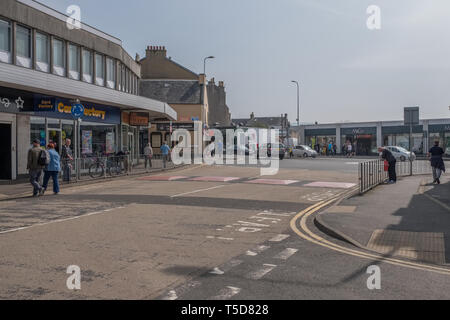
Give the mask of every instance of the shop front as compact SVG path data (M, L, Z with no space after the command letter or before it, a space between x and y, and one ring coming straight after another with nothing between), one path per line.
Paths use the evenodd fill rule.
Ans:
M348 144L352 144L357 155L377 155L377 127L359 127L357 128L341 128L341 143L344 145Z
M450 124L439 124L437 125L429 125L429 147L433 146L435 141L439 141L439 145L444 149L446 155L450 157Z
M191 136L191 145L195 144L194 143L194 128L195 130L194 122L159 122L155 123L152 123L150 133L150 142L155 153L155 154L159 154L161 145L165 142L172 148L176 144L171 139L172 133L176 130L180 129L184 129L190 132Z
M80 102L84 107L84 111L80 117L75 118L72 112L74 102L69 100L55 97L45 97L36 95L34 99L34 110L33 114L30 118L30 142L37 138L41 141L41 146L45 146L50 142L56 144L56 149L59 153L67 138L71 140L74 154L77 158L84 158L108 156L115 154L118 150L118 128L120 124L120 116L121 112L119 108L100 105L84 102Z
M397 146L405 148L407 150L411 150L410 145L410 126L391 126L382 128L383 144L385 146ZM412 126L412 130L411 141L412 151L417 154L423 154L425 146L424 143L424 133L422 125Z
M323 153L323 148L327 148L330 142L335 145L336 141L336 128L325 128L321 129L305 129L305 143L312 148L321 153Z

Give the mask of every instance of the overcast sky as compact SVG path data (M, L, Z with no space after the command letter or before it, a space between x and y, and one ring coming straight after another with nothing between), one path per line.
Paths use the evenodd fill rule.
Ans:
M450 118L450 1L446 0L338 0L86 0L39 0L63 13L70 4L80 5L82 12L82 21L121 39L126 50L134 57L136 52L143 56L147 45L166 46L172 59L198 73L203 72L203 57L213 55L218 58L207 63L207 77L225 81L228 104L234 118L248 117L252 111L257 116L276 116L287 112L292 123L296 118L296 87L290 80L298 80L301 84L301 122L329 122L385 120L401 120L404 106L421 106L421 118ZM381 9L381 30L368 30L366 23L369 16L366 12L369 5L378 5Z

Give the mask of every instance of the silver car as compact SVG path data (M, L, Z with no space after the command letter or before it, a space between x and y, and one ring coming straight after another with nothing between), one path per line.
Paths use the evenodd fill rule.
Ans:
M314 150L308 146L304 145L299 145L293 148L293 153L295 157L305 157L303 158L311 157L313 158L317 157L318 153Z
M414 161L416 158L416 156L414 152L411 152L402 147L396 146L386 146L385 148L392 152L392 153L396 159L397 160L404 161L409 160Z

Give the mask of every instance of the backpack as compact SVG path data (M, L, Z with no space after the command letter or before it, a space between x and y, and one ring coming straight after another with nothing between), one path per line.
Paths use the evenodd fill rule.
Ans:
M50 162L50 155L48 151L46 150L41 150L38 160L38 164L41 166L45 166L49 164Z

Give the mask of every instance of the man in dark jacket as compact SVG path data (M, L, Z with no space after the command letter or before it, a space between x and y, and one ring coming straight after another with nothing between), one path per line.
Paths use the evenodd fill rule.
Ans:
M388 174L389 172L389 184L393 184L396 183L397 179L396 172L396 159L392 153L392 152L385 148L380 147L378 150L381 154L381 158L383 159L389 163Z
M40 147L40 142L37 138L33 142L33 147L28 151L27 168L29 171L30 182L33 187L33 196L36 197L42 194L43 190L42 186L40 184L40 179L44 166L39 164L39 160L42 150Z
M442 172L445 172L445 165L442 156L444 152L443 148L439 147L439 141L436 141L433 147L429 150L428 155L430 158L433 174L433 183L441 184L440 183L440 177Z

